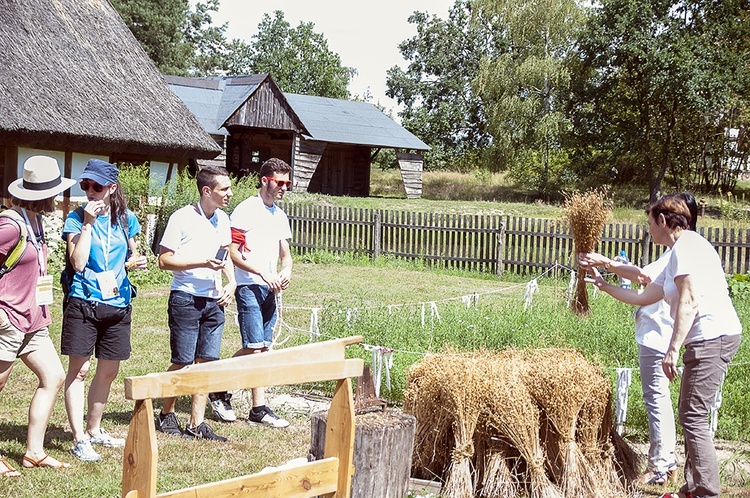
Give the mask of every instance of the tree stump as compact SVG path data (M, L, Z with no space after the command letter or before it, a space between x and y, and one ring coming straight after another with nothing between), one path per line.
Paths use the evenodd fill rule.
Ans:
M355 415L354 472L350 496L358 498L403 498L408 492L416 423L415 417L392 410L384 411L379 410ZM317 460L324 458L327 411L319 411L312 414L311 421L311 456Z

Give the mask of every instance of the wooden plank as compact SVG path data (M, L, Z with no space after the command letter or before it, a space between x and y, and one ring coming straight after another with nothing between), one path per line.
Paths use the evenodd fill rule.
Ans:
M347 378L338 381L329 410L326 427L325 458L337 457L339 461L339 468L337 488L336 492L322 495L326 497L348 498L350 494L352 477L354 473L353 460L353 452L355 436L355 418L351 379Z
M136 401L134 411L129 426L123 457L122 488L122 496L130 498L136 497L149 498L156 496L158 450L155 431L152 399L143 399ZM136 491L135 496L130 492Z
M204 393L302 383L361 376L364 364L362 359L353 359L333 361L318 361L313 356L306 360L286 365L280 369L278 363L271 368L267 365L259 366L253 362L235 363L230 366L221 365L225 360L201 364L214 366L211 370L204 369L199 371L183 369L171 372L149 374L145 376L125 379L125 393L127 399L163 398L200 393ZM244 359L251 360L269 353L250 355L232 359ZM211 375L218 373L222 375Z
M315 496L335 491L338 480L339 458L327 458L298 466L267 471L252 475L240 477L160 494L156 498L235 498L239 496L252 496L252 498L302 498Z

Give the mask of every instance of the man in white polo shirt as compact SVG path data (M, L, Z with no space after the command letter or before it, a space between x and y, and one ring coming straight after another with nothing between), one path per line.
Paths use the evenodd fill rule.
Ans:
M171 215L160 243L159 268L174 272L168 307L170 334L171 364L168 371L174 371L191 364L218 360L225 316L223 307L230 302L236 286L233 265L227 253L231 240L229 217L219 208L226 208L232 196L230 177L224 168L205 167L198 172L196 180L201 200L176 211ZM192 395L191 415L184 432L180 428L174 410L176 398L164 398L162 411L157 417L156 426L159 431L188 438L200 438L221 441L228 440L216 434L204 421L207 394ZM222 273L228 282L223 286Z

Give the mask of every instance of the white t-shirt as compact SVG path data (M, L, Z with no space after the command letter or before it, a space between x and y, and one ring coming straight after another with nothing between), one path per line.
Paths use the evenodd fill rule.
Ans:
M160 243L163 248L174 251L176 257L188 260L204 260L214 258L220 247L228 246L231 242L231 232L229 218L224 211L217 209L210 219L200 212L194 203L175 211L170 217ZM183 271L174 271L171 289L183 291L199 297L219 298L222 287L222 272L206 268L197 268Z
M730 299L726 280L719 256L713 246L696 232L684 231L672 247L672 253L665 270L654 282L663 287L665 298L671 307L671 317L675 318L679 295L674 279L679 276L690 275L697 302L697 314L684 343L688 344L692 342L714 339L718 337L742 334L742 326Z
M245 233L245 245L242 254L251 266L262 272L277 273L281 241L291 239L292 235L287 215L278 205L267 206L263 203L262 198L258 195L245 200L236 207L231 216L231 227ZM252 284L267 285L260 275L243 270L235 266L235 277L238 285L248 285Z
M635 319L635 343L666 354L673 331L673 320L670 314L670 305L662 298L656 303L639 307L636 312ZM667 265L671 256L671 252L668 248L657 260L645 266L642 270L653 282L663 271Z

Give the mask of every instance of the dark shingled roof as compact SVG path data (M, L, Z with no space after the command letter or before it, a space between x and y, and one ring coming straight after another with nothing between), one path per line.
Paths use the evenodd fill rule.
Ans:
M429 146L371 104L360 102L321 97L284 93L284 97L310 134L304 137L310 140L336 143L419 150L429 150ZM234 113L257 89L267 74L245 76L210 78L181 78L170 76L164 77L172 89L196 116L207 132L214 134L228 134L223 125Z
M221 150L183 103L170 89L108 0L4 0L0 6L0 141L24 146L103 153L124 153L157 156L207 159L215 157Z

